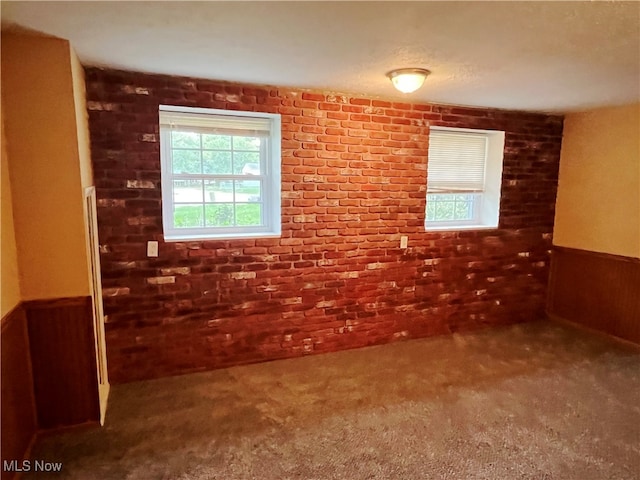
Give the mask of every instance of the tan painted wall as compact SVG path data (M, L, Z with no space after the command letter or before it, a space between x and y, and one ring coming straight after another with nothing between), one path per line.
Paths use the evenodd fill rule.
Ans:
M565 120L554 231L554 245L640 258L640 103L627 106L601 109L567 115Z
M21 298L14 224L13 217L13 206L9 173L7 149L4 125L4 118L0 110L1 134L1 223L0 227L1 245L0 261L1 265L0 292L0 317L4 317L8 313L20 302Z
M12 34L2 34L2 90L4 101L5 125L14 207L14 218L22 296L24 300L86 295L90 294L83 207L83 174L81 170L76 105L74 92L72 52L68 41L53 38Z

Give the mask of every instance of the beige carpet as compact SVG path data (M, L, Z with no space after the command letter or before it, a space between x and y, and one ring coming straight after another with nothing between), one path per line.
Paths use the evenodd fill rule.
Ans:
M479 332L404 342L390 345L129 384L114 387L105 427L40 439L31 458L64 462L62 475L28 475L24 478L123 479L350 479L446 479L627 480L640 478L640 349L570 327L545 321Z

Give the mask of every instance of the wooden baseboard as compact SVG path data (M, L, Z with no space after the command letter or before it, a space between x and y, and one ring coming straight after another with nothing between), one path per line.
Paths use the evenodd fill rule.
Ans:
M624 339L584 325L570 320L565 319L556 315L546 312L547 319L552 322L568 326L598 337L610 341L614 341L623 346L634 349L636 351L640 349L640 344Z
M551 316L562 319L636 343L640 345L640 259L589 251L554 246L552 252L547 311Z

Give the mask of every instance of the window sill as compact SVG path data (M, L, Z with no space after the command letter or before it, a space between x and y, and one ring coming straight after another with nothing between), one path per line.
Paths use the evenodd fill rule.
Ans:
M454 231L485 230L489 230L496 229L499 227L496 225L425 225L425 232L436 231Z
M164 237L165 242L180 242L203 241L230 240L238 240L262 238L281 238L281 233L274 233L266 232L264 233L232 233L216 235L172 235Z

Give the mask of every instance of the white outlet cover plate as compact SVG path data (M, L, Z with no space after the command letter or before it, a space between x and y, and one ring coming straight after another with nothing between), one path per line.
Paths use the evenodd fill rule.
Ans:
M158 257L158 242L156 241L149 241L147 244L147 256L150 257Z

